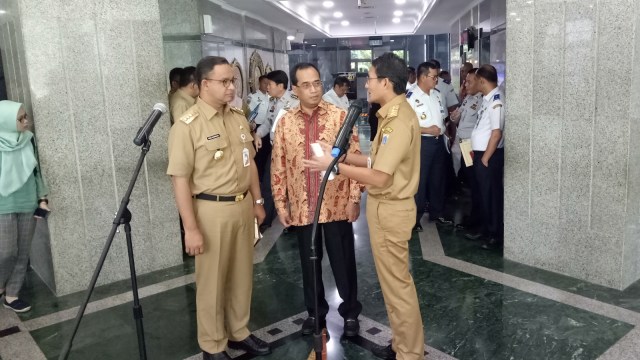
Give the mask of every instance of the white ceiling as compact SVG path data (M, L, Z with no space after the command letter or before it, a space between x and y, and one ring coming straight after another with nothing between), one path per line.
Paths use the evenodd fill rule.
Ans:
M273 0L210 0L229 8L234 9L283 30L292 35L299 31L304 33L305 38L347 37L381 35L426 34L448 33L452 22L469 8L471 4L478 1L460 0L407 0L401 5L396 4L394 0L360 0L362 7L358 8L358 0L332 0L334 7L328 8L323 6L324 0L293 0L289 1ZM396 9L402 11L399 23L392 23ZM336 10L344 15L340 18L333 17ZM349 26L340 25L343 20L349 21Z

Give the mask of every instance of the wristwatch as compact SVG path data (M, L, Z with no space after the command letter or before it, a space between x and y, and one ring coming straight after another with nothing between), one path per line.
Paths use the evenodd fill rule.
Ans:
M260 206L264 205L265 201L264 198L261 198L256 200L255 199L254 204L258 205L262 205Z

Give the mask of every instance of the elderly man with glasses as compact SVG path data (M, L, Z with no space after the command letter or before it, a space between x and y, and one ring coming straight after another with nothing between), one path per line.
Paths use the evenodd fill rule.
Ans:
M312 143L333 143L345 120L346 112L322 99L323 87L318 69L311 63L299 63L291 70L291 80L293 89L300 101L300 105L288 111L276 125L272 157L272 190L279 218L284 226L294 226L297 236L302 270L305 305L309 315L302 325L302 333L306 335L313 333L316 313L322 328L326 326L326 316L330 308L325 298L321 269L323 237L338 292L343 301L337 309L344 320L344 336L357 336L359 330L358 317L363 307L357 298L357 278L354 245L354 236L352 224L359 217L361 188L357 182L340 175L327 183L320 214L316 246L318 258L316 272L318 294L314 293L313 263L310 259L310 255L313 221L321 181L320 173L304 168L303 160L313 157ZM352 136L349 153L356 154L360 152L356 136ZM316 295L318 308L314 308Z

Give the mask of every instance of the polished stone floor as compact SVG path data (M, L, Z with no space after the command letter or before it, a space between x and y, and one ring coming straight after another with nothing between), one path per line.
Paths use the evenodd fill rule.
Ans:
M619 291L505 260L500 252L480 250L477 243L465 239L462 232L450 227L441 227L423 222L425 233L415 233L410 243L411 270L418 290L426 337L427 359L640 359L640 335L636 329L640 322L640 283ZM250 328L274 345L273 353L263 359L306 359L311 349L311 338L300 336L300 322L305 318L297 244L294 235L281 233L281 227L275 226L268 231L264 240L258 245L255 263L253 299ZM193 281L193 259L187 258L182 266L139 276L144 317L145 335L149 359L201 359L196 339L195 288ZM18 316L4 309L0 310L0 359L57 359L70 331L83 292L56 298L34 274L30 273L23 294L34 305L31 312ZM355 225L359 294L363 306L361 336L347 340L341 337L342 321L335 310L340 301L326 259L323 266L328 299L332 307L328 321L331 340L328 345L329 359L372 359L371 346L387 344L389 337L389 325L372 258L366 220L363 215ZM123 281L97 288L74 343L70 359L137 359L138 355L135 324L132 317L129 281ZM449 210L450 214L459 219L466 200L463 195ZM233 353L237 359L248 359L247 354Z

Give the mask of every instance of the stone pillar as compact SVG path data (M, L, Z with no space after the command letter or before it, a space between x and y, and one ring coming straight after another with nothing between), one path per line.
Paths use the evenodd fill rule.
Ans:
M636 142L640 132L640 29L640 0L507 0L507 106L505 178L505 258L618 289L623 289L640 278L640 148Z
M202 57L201 25L202 21L199 8L199 0L157 0L159 4L164 53L167 88L169 88L168 77L168 73L172 68L177 67L195 66Z
M140 151L132 142L136 132L155 103L167 101L159 7L157 0L7 0L3 3L15 4L6 15L11 18L17 41L7 41L3 25L3 53L17 53L13 60L21 65L5 67L6 77L22 78L23 96L20 91L20 84L9 83L11 98L29 101L36 126L42 172L49 185L52 213L48 221L54 285L57 294L62 295L81 290L86 287L105 243L114 214L125 191ZM134 249L138 272L143 273L181 264L181 249L177 215L169 179L166 175L168 121L160 121L152 136L153 144L132 196L131 204ZM116 237L98 283L103 284L127 278L129 274L124 236L123 230Z

